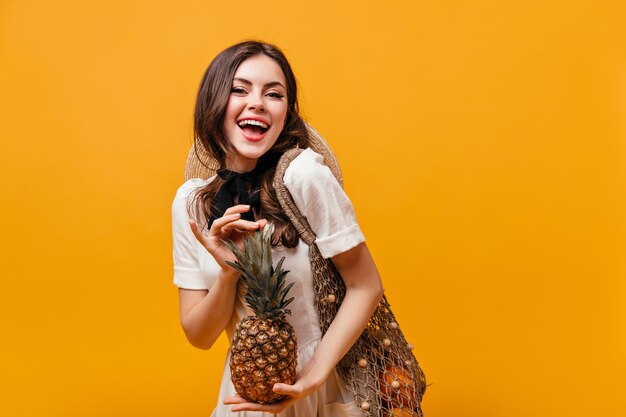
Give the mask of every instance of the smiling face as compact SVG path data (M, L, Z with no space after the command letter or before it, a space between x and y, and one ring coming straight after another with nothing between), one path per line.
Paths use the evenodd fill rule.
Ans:
M234 76L224 118L224 134L236 152L229 155L226 162L228 169L238 172L247 172L252 170L256 165L257 160L269 150L275 143L284 127L288 108L286 84L285 77L278 63L266 55L261 54L245 59L238 67Z

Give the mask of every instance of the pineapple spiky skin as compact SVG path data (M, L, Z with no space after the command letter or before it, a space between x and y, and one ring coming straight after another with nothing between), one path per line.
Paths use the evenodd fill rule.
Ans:
M230 366L231 370L231 379L238 395L249 401L260 403L270 403L282 400L285 396L272 391L275 383L293 384L295 380L297 360L297 347L295 331L285 318L292 312L285 307L292 302L294 297L286 299L287 293L294 284L286 284L285 277L288 272L282 268L284 257L273 267L271 253L271 238L274 225L268 224L265 228L244 239L244 247L243 251L231 242L225 242L236 257L237 262L226 262L241 273L241 280L246 290L245 301L255 315L246 317L238 323L232 337Z
M296 357L296 338L294 329L288 322L281 320L258 319L253 316L247 316L237 325L233 336L231 357L230 361L231 379L238 394L247 400L262 403L271 403L284 399L284 395L273 392L272 388L275 383L293 384L295 380L297 362Z

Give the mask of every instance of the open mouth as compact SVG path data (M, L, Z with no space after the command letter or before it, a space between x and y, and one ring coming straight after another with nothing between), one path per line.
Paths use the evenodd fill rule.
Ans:
M269 129L269 125L261 121L248 119L244 119L237 122L237 124L246 136L253 137L257 137L263 135Z

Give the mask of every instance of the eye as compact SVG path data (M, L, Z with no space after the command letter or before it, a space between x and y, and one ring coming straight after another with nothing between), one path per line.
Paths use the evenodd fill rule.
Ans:
M278 92L269 92L267 95L274 98L279 98L279 99L284 97L284 95Z
M231 93L240 94L245 94L246 92L244 88L240 87L232 87L231 89Z

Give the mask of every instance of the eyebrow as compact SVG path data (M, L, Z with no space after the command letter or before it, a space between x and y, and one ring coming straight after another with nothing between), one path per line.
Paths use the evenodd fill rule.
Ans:
M281 82L277 81L272 81L274 82L270 82L264 85L265 88L271 87L280 86L286 89L284 85ZM243 78L240 78L236 77L232 80L241 82L245 84L250 85L253 83Z

